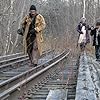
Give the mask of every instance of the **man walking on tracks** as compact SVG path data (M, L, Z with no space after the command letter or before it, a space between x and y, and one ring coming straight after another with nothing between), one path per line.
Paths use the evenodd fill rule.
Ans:
M80 22L77 28L77 30L79 33L78 43L80 46L81 52L84 51L87 44L90 43L90 38L88 33L89 27L86 23L86 18L82 17Z
M95 50L96 60L99 61L100 61L100 19L96 21L96 27L91 29L91 33L90 33L93 37L93 46L95 46Z
M44 30L46 25L45 22L44 18L41 14L37 14L37 11L35 6L33 4L30 8L29 13L29 15L28 15L23 18L22 25L23 30L24 28L24 33L22 34L23 36L23 41L24 45L25 53L27 52L29 56L30 62L31 60L31 65L35 66L33 67L37 66L38 62L38 59L41 54L42 56L42 49L41 44L43 41L42 31Z

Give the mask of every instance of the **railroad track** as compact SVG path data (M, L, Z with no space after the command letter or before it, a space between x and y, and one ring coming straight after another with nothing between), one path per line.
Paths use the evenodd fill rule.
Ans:
M18 56L19 59L20 58L24 56L28 57L28 55L24 55L24 52L19 52L21 53L12 54L10 55L0 56L0 65L7 62L16 60ZM43 55L52 51L53 51L55 50L51 50L49 49L45 51L44 50Z
M20 54L16 54L17 57L11 58L12 56L13 55L9 55L10 59L9 60L7 55L7 58L5 56L4 59L5 59L7 60L3 60L3 58L2 59L0 62L0 73L10 71L8 70L14 69L19 67L17 66L20 66L24 64L28 64L29 59L28 56L29 55L20 55L22 54L21 52L19 57L18 55ZM45 57L45 56L50 54L53 55L52 53L55 51L46 51L48 52L44 52L42 56L41 57L41 58ZM15 55L14 54L14 56L15 56Z
M76 88L77 80L76 82L77 78L76 80L77 71L77 67L74 65L69 65L67 67L57 72L55 72L55 74L50 77L45 85L42 85L42 88L40 85L39 90L38 88L36 92L35 93L33 87L31 90L30 89L26 95L25 94L24 100L75 100ZM68 77L69 73L72 73L72 69L71 68L72 66L74 67L73 70L74 74Z
M18 53L9 55L1 56L0 57L0 61L1 61L13 58L24 55L24 53L22 52Z
M24 63L28 61L29 60L28 55L24 55L24 53L19 53L15 54L9 55L1 57L0 58L0 72L7 70L9 70L9 68L15 67L12 65L17 64L22 64L24 61ZM45 56L50 53L53 53L55 51L53 50L48 50L42 53L44 54L41 56L41 58Z
M24 67L24 65L29 65L29 60L28 55L22 55L24 56L20 56L18 57L12 58L2 61L0 61L0 73L1 77L0 78L0 82L2 82L3 78L4 77L6 77L6 73L8 78L9 77L11 76L9 74L13 74L11 75L12 77L14 73L15 75L16 73L15 72L17 68L17 72L21 72L19 71L23 72L23 69L27 68L26 69L30 67L28 66ZM53 52L55 51L47 51L49 52L44 52L39 61L39 64L43 62L42 60L43 58L45 62L46 59L50 59L51 56L52 59L53 55ZM6 79L7 78L4 79L5 81ZM49 54L50 56L48 56ZM12 69L12 73L11 71ZM4 76L2 76L3 74ZM47 57L49 58L46 58Z
M77 76L78 70L77 72L78 67L77 63L78 61L71 59L70 58L71 62L69 64L69 61L67 65L66 63L68 60L67 58L66 62L61 64L61 66L58 66L58 70L59 68L58 72L57 70L53 73L52 74L48 79L47 82L44 83L46 84L40 83L38 87L37 86L35 90L34 87L27 91L29 92L26 95L25 93L23 97L20 97L20 100L75 100L76 90L77 80Z
M60 86L63 86L63 88L62 89L65 90L66 89L67 93L68 93L67 95L69 99L71 94L70 93L72 93L72 92L75 93L76 79L75 77L76 77L76 73L77 73L77 66L74 65L72 66L72 69L70 67L68 67L66 69L62 71L62 73L58 74L58 72L60 72L61 71L61 66L62 66L62 64L64 64L66 62L66 58L69 58L70 52L64 52L61 54L55 57L54 58L44 63L45 63L29 70L26 71L26 72L24 72L22 74L20 74L12 78L12 79L10 79L9 81L7 80L7 81L5 85L4 84L3 85L2 84L0 85L0 89L1 89L0 100L18 100L18 97L19 99L24 100L24 99L30 99L32 95L36 95L34 93L36 93L36 92L39 93L40 91L44 91L45 94L45 91L43 89L41 89L44 86L44 88L50 87L49 86L51 87L54 87L52 85L50 86L50 84L53 84L53 85L55 84L58 83L58 86L55 86L55 87L58 87L58 86L60 87ZM66 76L67 78L65 78L66 80L64 80L63 81L61 80L59 81L58 77L61 74L64 75L65 72L65 70L67 71L68 70L70 71L64 76L63 78ZM75 81L71 82L72 78L75 79ZM27 94L26 91L32 91L28 93L28 95L26 95ZM75 94L73 94L73 99L75 97ZM36 99L36 100L42 100L42 99L40 99L38 98L38 99ZM67 79L68 77L67 77L69 75L69 79ZM69 75L69 72L72 73ZM46 92L46 94L48 94L48 92ZM76 68L73 68L73 66ZM41 94L44 92L41 92ZM35 100L34 98L32 100ZM58 66L60 66L59 68ZM46 91L48 91L48 89ZM41 96L40 98L42 98ZM44 98L43 100L45 100ZM69 89L70 86L70 89ZM37 90L40 90L40 91ZM30 96L31 93L31 96ZM43 96L43 95L40 95ZM72 75L72 74L74 74ZM73 83L73 82L75 82ZM73 91L71 92L71 91ZM33 97L35 97L33 96ZM25 98L23 99L23 98ZM75 62L76 63L76 62ZM63 73L63 74L62 73ZM57 80L56 79L57 79ZM55 82L54 81L55 81ZM49 82L49 83L48 83ZM50 82L51 82L51 83ZM53 82L54 82L54 83ZM50 84L49 84L50 83ZM49 85L49 86L48 85ZM38 92L37 92L38 91ZM68 94L69 94L69 95ZM47 96L46 96L47 97ZM70 100L70 99L69 100ZM73 100L74 100L74 99Z
M21 56L13 58L12 58L2 61L1 61L0 65L1 63L0 70L0 94L4 89L5 88L1 88L1 87L5 87L9 82L10 85L10 81L11 82L15 79L17 78L15 77L18 77L24 72L32 68L28 66L30 65L28 63L29 59L27 55L23 55L23 57L21 54ZM40 64L50 59L52 59L52 55L54 55L51 53L55 51L50 51L43 53L43 54L40 59L39 61L41 62L38 64ZM40 61L41 59L43 61Z

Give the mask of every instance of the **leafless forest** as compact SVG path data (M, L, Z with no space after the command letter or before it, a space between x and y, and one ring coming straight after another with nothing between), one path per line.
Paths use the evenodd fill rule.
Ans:
M24 16L28 14L30 5L32 4L36 5L39 14L40 12L44 17L46 21L47 27L46 25L46 29L44 33L44 38L45 40L44 45L44 49L47 49L52 48L58 50L62 50L66 48L71 48L75 47L78 35L77 31L76 30L77 24L78 24L83 13L83 0L0 0L0 56L14 53L21 52L23 51L22 36L20 36L17 34L17 30L20 26L21 21ZM95 20L100 17L100 0L86 0L86 15L87 21L89 25L93 25L95 24Z

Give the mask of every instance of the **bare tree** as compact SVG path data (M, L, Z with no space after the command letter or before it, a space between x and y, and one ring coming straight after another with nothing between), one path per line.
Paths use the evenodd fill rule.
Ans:
M45 47L43 48L52 48L57 50L61 49L62 50L66 48L75 48L76 43L78 35L77 31L76 30L77 25L84 12L88 22L88 24L93 25L94 22L95 24L95 20L100 17L100 0L85 0L85 8L84 5L84 0L0 0L0 55L5 55L23 51L22 37L17 35L17 30L20 26L21 21L23 17L27 14L28 14L29 8L31 4L35 4L40 14L41 12L42 14L45 18L47 25L44 36L45 42Z

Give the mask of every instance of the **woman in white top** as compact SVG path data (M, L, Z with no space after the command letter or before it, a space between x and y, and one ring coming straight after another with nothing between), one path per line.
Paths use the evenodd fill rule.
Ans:
M77 28L77 30L79 33L78 43L80 46L81 51L84 51L87 44L90 43L90 38L88 32L89 29L90 31L89 25L86 24L86 18L82 17L80 22Z

